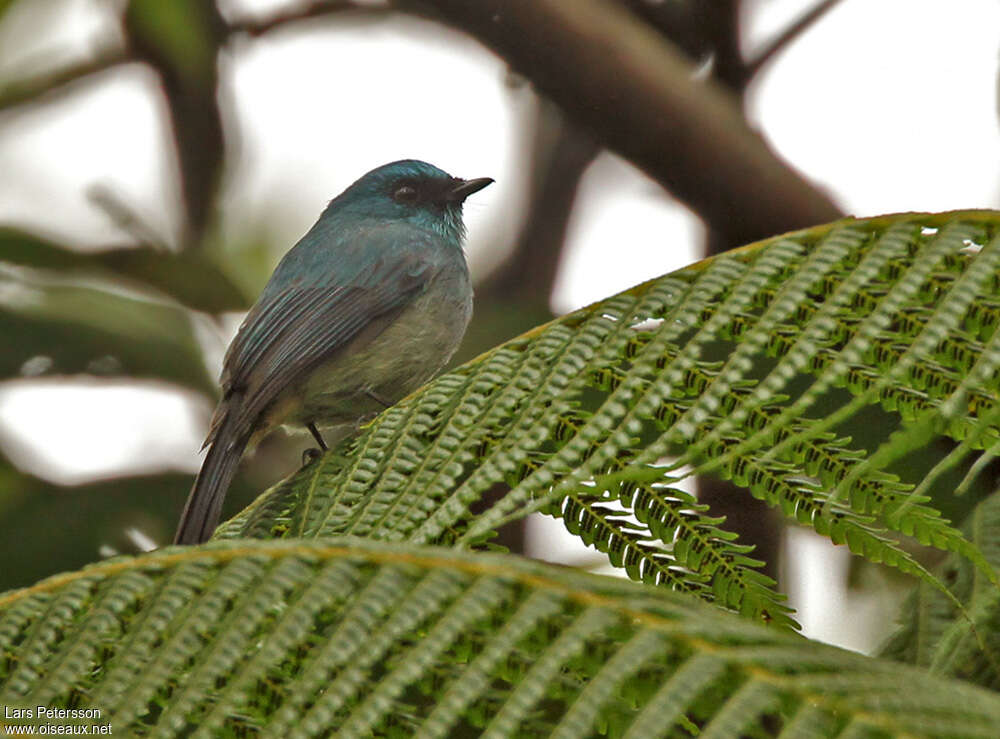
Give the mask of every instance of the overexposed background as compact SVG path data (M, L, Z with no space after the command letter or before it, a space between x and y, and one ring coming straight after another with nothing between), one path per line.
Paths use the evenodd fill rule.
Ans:
M240 35L231 42L219 72L239 136L229 160L218 228L222 241L266 241L272 264L306 231L327 201L369 168L402 157L424 158L461 177L493 176L498 182L468 203L469 258L474 277L487 273L512 246L527 203L530 122L537 103L532 89L473 39L414 18L392 17L374 23L333 21L291 26L258 38ZM1000 207L1000 142L997 101L1000 5L993 0L845 0L769 63L748 91L748 115L778 153L853 214ZM131 241L87 194L96 184L116 192L166 244L178 244L181 201L163 104L150 73L134 63L44 103L0 110L0 220L89 249ZM44 376L0 383L0 447L20 469L62 485L157 470L196 471L210 407L202 396L161 384ZM559 314L691 262L700 256L704 231L699 219L626 161L604 152L591 164L580 185L550 303ZM103 0L34 0L16 4L0 22L0 84L78 60L121 38L120 4ZM833 620L851 597L851 613L891 608L877 596L854 596L845 586L847 555L806 532L790 533L788 567L791 596L808 635L859 649L869 649L880 634ZM746 52L760 48L812 4L803 0L752 0L745 7ZM528 553L565 561L587 559L559 522L537 519L529 527ZM215 376L225 347L240 319L236 314L218 326L205 321L196 327ZM295 4L273 0L229 0L221 5L229 18L251 17ZM31 300L29 295L0 290L0 300Z

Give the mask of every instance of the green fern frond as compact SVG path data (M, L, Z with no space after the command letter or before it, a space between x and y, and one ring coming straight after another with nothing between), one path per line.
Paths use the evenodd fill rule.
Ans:
M814 643L728 615L681 594L537 563L516 556L348 539L226 542L106 562L0 596L0 700L4 705L97 708L116 734L170 736L465 736L648 737L774 735L781 731L831 737L856 732L875 737L916 736L993 737L1000 722L1000 696L975 687Z
M355 535L384 540L471 546L508 520L536 510L562 516L569 528L639 580L668 583L752 616L790 624L780 596L718 519L675 491L677 482L693 474L712 474L731 480L793 519L872 560L884 562L941 586L900 544L901 535L963 555L995 582L994 570L977 548L932 505L928 488L902 462L935 438L951 438L962 449L941 468L972 463L971 475L1000 440L1000 278L1000 214L984 211L847 220L770 239L693 265L558 319L505 344L440 378L381 415L357 436L274 489L219 532L219 537ZM501 483L511 489L490 511L473 516L468 509Z
M966 559L952 554L939 569L940 577L964 606L964 611L959 611L950 599L925 583L918 584L901 609L899 628L881 649L882 656L927 668L935 674L958 677L994 690L1000 689L1000 590ZM1000 568L1000 493L995 493L976 505L964 528L970 538L991 564Z

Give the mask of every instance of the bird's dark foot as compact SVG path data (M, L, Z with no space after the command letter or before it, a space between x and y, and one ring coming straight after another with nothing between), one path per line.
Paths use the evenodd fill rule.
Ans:
M302 457L302 467L305 467L311 464L320 458L323 454L323 450L313 447L303 450Z
M305 423L305 425L319 445L319 448L309 448L304 451L302 457L302 466L304 467L312 463L321 457L324 452L328 450L327 444L313 422Z

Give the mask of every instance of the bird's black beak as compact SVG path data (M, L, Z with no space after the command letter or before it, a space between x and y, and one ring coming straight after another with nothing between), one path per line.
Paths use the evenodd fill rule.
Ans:
M446 197L446 201L461 203L470 195L483 189L495 181L491 178L486 177L467 180L457 179L453 187L448 190Z

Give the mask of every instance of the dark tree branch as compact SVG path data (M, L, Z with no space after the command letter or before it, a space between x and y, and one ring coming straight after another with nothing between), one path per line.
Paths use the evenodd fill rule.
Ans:
M535 134L532 157L532 181L528 201L528 210L513 253L502 266L477 288L477 300L501 299L504 303L531 301L539 302L548 311L547 301L554 283L577 190L582 176L600 149L592 137L580 130L567 120L560 110L546 100L540 100L534 128Z
M706 16L715 12L714 3L707 3L702 0L672 0L668 2L650 2L650 0L618 0L634 14L644 20L660 32L693 61L702 61L714 52L714 43L711 38L709 23Z
M192 40L185 50L172 45L173 39L154 23L156 16L149 13L149 0L132 0L127 8L124 23L129 46L136 58L146 63L158 73L168 108L178 155L186 217L182 246L188 247L200 243L211 221L221 176L224 148L223 127L218 98L218 57L225 40L226 27L214 1L173 6L176 12L191 11L189 32Z
M600 0L484 0L472 4L463 0L426 0L446 21L473 34L536 84L540 91L561 106L572 119L655 178L714 227L722 227L734 241L745 243L793 228L834 220L841 215L836 205L774 155L761 138L748 129L731 97L714 85L692 82L693 66L663 40L661 36L621 6Z
M741 31L740 24L740 12L741 0L715 0L710 3L704 3L699 12L714 54L713 77L734 95L741 111L743 107L743 95L746 85L744 78L745 67L740 48Z
M633 0L486 0L472 4L461 0L398 0L384 7L359 6L350 0L324 0L289 13L231 25L229 31L259 35L296 21L342 11L404 12L438 20L473 34L527 77L597 139L639 166L705 219L710 229L720 230L719 244L744 243L793 228L836 219L842 214L830 200L775 156L762 139L747 127L735 102L721 89L691 81L694 67L636 16L642 6ZM721 57L718 38L712 38L720 80L738 94L746 66L738 57L738 26L727 22L730 33ZM684 6L704 25L738 13L738 0L720 0L718 4ZM649 22L657 12L655 6L641 15ZM678 24L676 13L666 20L671 29ZM823 13L818 9L809 14L814 20ZM566 58L579 61L574 65L565 64Z
M816 5L786 29L775 39L754 59L746 63L743 71L745 85L776 55L793 42L837 5L842 0L824 0Z

